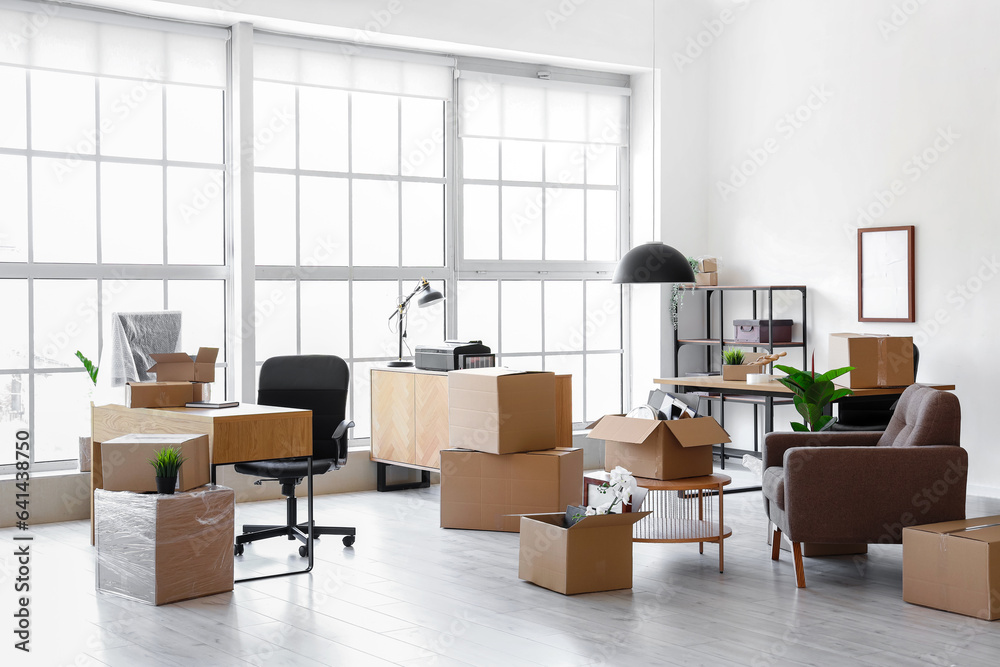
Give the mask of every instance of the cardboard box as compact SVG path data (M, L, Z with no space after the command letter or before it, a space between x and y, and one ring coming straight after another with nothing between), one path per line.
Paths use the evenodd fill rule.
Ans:
M96 489L95 497L96 590L156 605L231 591L234 585L234 491L222 486L205 486L190 492L171 495L145 495Z
M716 258L706 257L698 260L698 268L699 272L713 273L718 271L718 263Z
M126 393L125 406L131 408L146 408L183 407L187 403L193 401L195 393L194 388L196 384L189 382L128 382L126 386Z
M1000 619L1000 515L903 528L903 599L907 602L989 620Z
M586 517L571 527L564 527L565 511L558 513L521 516L518 578L566 595L632 588L632 547L633 525L651 512L611 514Z
M719 284L718 279L718 273L714 271L710 272L700 272L695 274L695 281L696 285L705 286L716 286Z
M857 388L866 388L908 386L914 383L913 350L913 337L903 337L868 334L844 333L834 333L829 336L828 365L830 369L852 366L855 370L837 379L836 383L844 387Z
M199 382L215 382L215 365L219 352L218 348L201 347L196 357L183 353L166 353L150 354L151 358L156 362L148 371L156 374L157 381L162 382L180 381Z
M153 458L156 451L169 446L179 449L187 459L182 465L178 473L177 490L184 492L210 483L210 454L208 436L200 434L130 434L100 443L104 489L115 491L129 491L139 493L156 493L155 471L149 460Z
M556 380L553 372L524 372L501 368L483 368L448 372L450 446L497 454L506 454L550 449L556 441Z
M518 532L520 524L519 517L511 515L565 511L566 506L582 504L583 450L578 448L559 448L535 452L497 455L461 449L441 450L441 527L448 528Z
M789 319L777 319L773 320L763 319L736 319L734 323L734 340L742 342L763 343L787 343L792 341L792 333L793 321ZM770 325L773 324L773 331Z
M593 424L587 438L605 439L605 469L609 471L616 466L623 466L635 476L661 480L668 480L713 474L712 445L731 442L730 438L713 417L686 418L675 420L657 420L630 418L618 415L607 415Z

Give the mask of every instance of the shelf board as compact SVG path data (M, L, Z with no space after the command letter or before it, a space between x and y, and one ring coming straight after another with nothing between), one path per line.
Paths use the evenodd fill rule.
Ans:
M723 344L738 347L769 347L773 344L767 343L756 343L741 341L729 340L725 340ZM719 345L719 339L705 339L678 339L676 343L683 344ZM805 344L801 342L777 342L772 345L777 348L780 347L801 347Z
M807 286L801 285L772 285L774 286L760 285L753 286L747 285L729 285L721 286L717 285L713 286L703 285L692 285L690 288L707 291L716 290L741 291L758 290L791 291L805 291Z

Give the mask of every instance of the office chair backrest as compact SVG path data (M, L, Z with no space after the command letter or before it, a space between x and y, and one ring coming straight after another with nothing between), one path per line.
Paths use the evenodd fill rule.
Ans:
M346 462L347 457L348 435L346 431L339 441L333 439L333 434L338 425L345 419L350 374L347 364L340 357L329 355L299 355L274 357L265 361L261 368L259 379L258 403L262 405L307 409L313 412L313 441L314 459L333 459L338 467Z

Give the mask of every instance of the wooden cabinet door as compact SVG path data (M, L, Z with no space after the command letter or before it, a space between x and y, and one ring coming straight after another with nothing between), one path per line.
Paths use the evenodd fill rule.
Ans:
M373 458L413 464L415 460L414 399L414 374L373 369L371 373L371 449Z
M443 375L415 375L415 420L416 442L416 465L439 468L440 464L439 451L448 447L449 433L448 377Z

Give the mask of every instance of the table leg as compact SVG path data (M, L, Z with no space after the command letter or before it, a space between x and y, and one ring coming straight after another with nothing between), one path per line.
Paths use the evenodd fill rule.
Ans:
M724 570L724 519L723 496L723 486L721 483L718 487L719 507L719 570L721 574Z
M699 521L703 521L703 490L698 488L698 517ZM699 553L702 554L704 553L704 542L699 542Z

